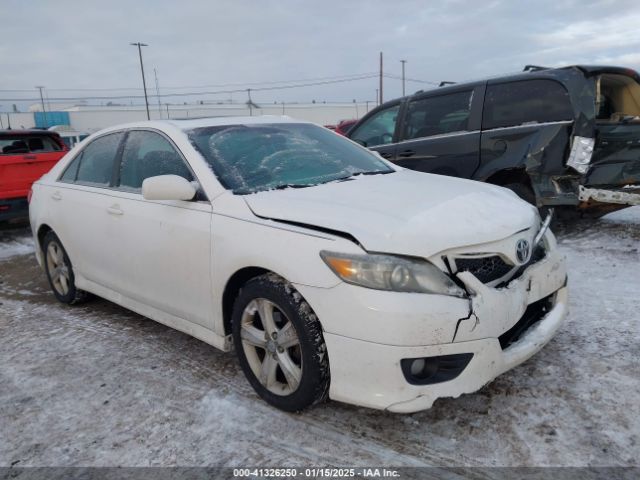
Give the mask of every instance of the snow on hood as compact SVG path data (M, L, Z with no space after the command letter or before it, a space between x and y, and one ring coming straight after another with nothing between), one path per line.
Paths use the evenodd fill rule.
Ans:
M508 190L483 183L444 176L401 170L391 174L353 177L350 181L336 182L304 188L267 191L245 196L245 200L254 214L261 217L305 224L348 233L357 239L367 251L428 257L448 249L499 240L536 225L538 216L534 207L520 200Z

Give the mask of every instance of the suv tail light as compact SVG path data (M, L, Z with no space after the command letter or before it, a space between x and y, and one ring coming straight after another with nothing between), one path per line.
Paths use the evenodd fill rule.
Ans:
M567 166L571 167L580 173L584 174L588 171L592 157L595 143L594 138L575 136L573 140L573 143L569 157L567 161Z

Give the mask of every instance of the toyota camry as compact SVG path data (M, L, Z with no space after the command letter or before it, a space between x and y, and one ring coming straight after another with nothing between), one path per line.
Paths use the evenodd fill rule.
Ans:
M343 402L397 412L412 412L429 408L435 399L471 393L539 351L556 333L567 313L566 269L553 235L533 207L505 189L472 181L405 170L345 138L319 126L282 117L253 117L143 122L108 128L84 140L33 186L30 196L30 220L37 247L36 256L58 301L73 305L95 294L226 351L235 350L246 377L260 397L282 410L299 411L328 397Z

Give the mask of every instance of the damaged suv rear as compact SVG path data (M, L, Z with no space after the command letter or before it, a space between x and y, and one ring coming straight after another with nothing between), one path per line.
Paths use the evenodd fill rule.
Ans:
M598 216L627 206L640 204L640 78L635 71L619 67L577 66L550 69L528 65L523 73L461 84L449 85L389 102L372 111L352 128L348 136L353 140L379 152L382 156L405 167L421 171L474 179L507 187L540 208L561 207L564 212L578 212Z

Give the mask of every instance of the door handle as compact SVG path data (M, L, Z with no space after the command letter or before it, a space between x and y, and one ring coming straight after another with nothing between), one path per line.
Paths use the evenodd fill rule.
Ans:
M51 197L52 199L58 201L62 199L62 195L57 191L51 195Z
M36 155L25 155L24 158L26 160L35 160L37 159Z
M119 206L120 205L115 204L107 208L107 212L110 214L115 215L123 215L124 213Z
M406 150L401 152L397 155L400 157L409 157L413 156L416 152L412 150Z

